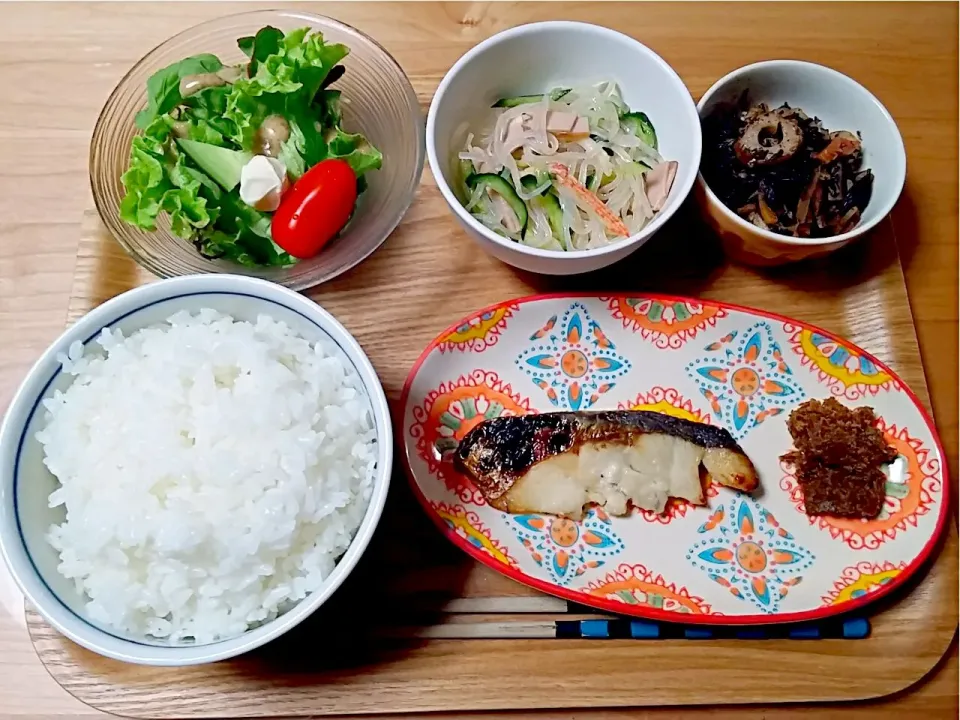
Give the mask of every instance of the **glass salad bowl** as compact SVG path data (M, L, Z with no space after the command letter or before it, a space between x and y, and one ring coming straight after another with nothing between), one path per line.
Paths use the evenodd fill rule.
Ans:
M228 272L255 276L298 290L322 283L350 269L374 252L396 227L414 199L424 161L423 118L414 89L401 67L381 45L360 31L329 18L297 11L267 10L236 14L204 22L177 34L148 53L122 79L105 104L94 129L90 151L90 174L93 197L99 214L109 231L138 263L160 277L202 273ZM146 230L121 220L120 205L125 193L121 178L130 165L131 142L139 132L134 117L148 104L147 81L156 71L191 56L208 53L218 56L225 66L247 61L236 40L255 35L263 26L273 26L285 32L305 27L322 32L325 43L343 43L350 52L341 62L346 71L330 88L342 91L342 129L348 133L360 133L383 154L382 167L362 175L367 187L359 196L354 214L341 233L314 256L285 266L246 266L225 258L209 259L200 254L192 241L173 234L168 213L159 213L155 231Z

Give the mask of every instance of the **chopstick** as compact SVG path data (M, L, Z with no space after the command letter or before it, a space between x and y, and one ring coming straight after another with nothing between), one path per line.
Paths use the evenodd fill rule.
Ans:
M591 618L565 620L536 620L504 621L499 619L489 621L448 623L429 626L401 626L380 628L376 635L390 639L632 639L637 640L672 639L705 640L725 639L748 640L786 639L795 640L838 639L864 639L870 635L869 621L864 618L854 618L830 625L778 626L758 627L688 626L669 625L637 620L615 620Z
M776 639L863 639L870 635L870 623L866 618L856 617L835 619L812 624L773 625L758 627L708 626L655 622L592 612L588 609L551 596L509 596L493 597L457 598L433 604L431 609L442 613L437 623L429 625L399 625L378 627L376 635L391 639L691 639L732 639L753 640ZM420 608L428 607L423 603L417 603Z

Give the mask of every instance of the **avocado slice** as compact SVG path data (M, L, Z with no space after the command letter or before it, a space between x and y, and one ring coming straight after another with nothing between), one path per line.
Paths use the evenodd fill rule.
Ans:
M178 138L176 142L186 155L214 180L228 192L235 188L240 182L241 171L243 167L253 156L252 154L207 143L182 138Z

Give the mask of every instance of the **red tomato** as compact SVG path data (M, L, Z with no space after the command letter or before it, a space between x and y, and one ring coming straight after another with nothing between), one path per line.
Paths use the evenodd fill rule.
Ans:
M300 259L314 256L345 226L353 211L357 196L357 177L347 162L340 159L327 159L310 168L283 197L273 216L271 227L273 241L292 256Z

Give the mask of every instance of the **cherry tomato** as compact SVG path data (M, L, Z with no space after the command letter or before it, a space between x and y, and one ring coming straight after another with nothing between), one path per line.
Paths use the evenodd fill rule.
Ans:
M357 196L357 177L347 162L340 159L326 159L310 168L283 197L273 216L271 227L273 241L292 256L300 259L314 256L345 226L353 211Z

